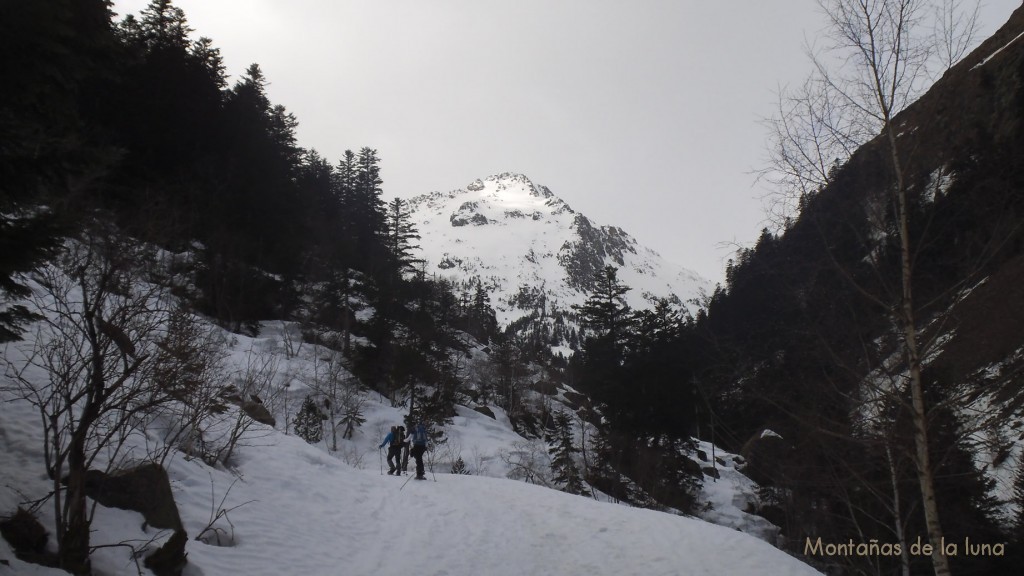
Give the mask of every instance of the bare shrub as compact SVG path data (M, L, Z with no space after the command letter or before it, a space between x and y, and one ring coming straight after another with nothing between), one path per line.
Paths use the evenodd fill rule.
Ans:
M508 478L549 487L553 486L550 476L550 465L546 448L542 443L527 441L518 441L513 443L513 447L508 450L504 450L499 453L501 460L508 466L509 470L506 474Z
M144 429L155 411L175 400L172 390L153 385L170 311L164 289L146 282L146 265L152 262L152 254L109 229L97 227L78 240L69 240L54 263L38 272L32 304L42 320L37 324L31 349L19 348L23 355L8 354L5 371L11 382L14 394L37 407L44 434L44 465L53 487L52 496L60 567L75 573L89 572L89 528L92 515L86 501L86 472L95 465L109 468L117 463L129 438Z

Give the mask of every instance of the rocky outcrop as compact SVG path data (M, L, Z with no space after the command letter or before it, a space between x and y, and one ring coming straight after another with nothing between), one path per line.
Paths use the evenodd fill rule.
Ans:
M265 405L255 400L241 402L240 409L257 422L271 426L276 426L276 420Z
M104 506L136 511L142 514L146 525L156 528L173 530L172 536L159 549L145 557L145 565L159 576L179 576L187 562L185 548L188 538L175 503L168 476L163 467L156 463L147 463L109 474L95 470L88 471L86 478L86 492L88 496Z
M136 467L108 474L97 470L88 471L86 477L86 491L88 496L105 506L141 512L148 525L158 528L180 530L183 526L175 503L167 474L163 467L156 463L147 463Z
M485 406L477 406L472 409L477 412L491 418L492 419L496 419L494 412L489 408Z
M635 241L619 228L611 226L595 227L590 220L581 214L577 214L574 223L578 240L564 242L558 254L558 260L566 272L568 285L585 293L594 290L595 279L600 271L608 264L620 267L625 265L625 254L636 254Z
M22 561L46 566L55 567L59 564L55 555L46 551L48 535L45 529L33 515L19 507L11 517L0 520L0 534L8 543L14 552L16 557Z

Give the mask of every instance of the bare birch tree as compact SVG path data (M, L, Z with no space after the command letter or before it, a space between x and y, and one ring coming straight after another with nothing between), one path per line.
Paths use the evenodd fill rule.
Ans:
M979 2L972 0L818 0L829 22L828 37L823 45L813 44L804 47L814 70L798 87L779 89L775 114L763 122L768 131L767 166L758 171L759 178L771 184L771 191L764 197L767 219L777 230L785 229L799 210L801 199L827 186L835 169L842 165L859 147L884 131L887 121L918 97L935 79L961 59L973 45L978 29Z
M805 196L828 185L833 169L845 162L856 148L873 138L881 136L893 177L887 199L894 222L889 223L898 236L899 282L892 295L867 295L893 312L904 356L905 384L912 398L908 407L914 429L914 462L921 491L926 529L934 551L931 559L936 576L950 575L949 563L941 550L942 529L936 497L934 472L929 453L928 416L922 376L923 350L914 297L914 247L911 235L907 163L900 146L893 118L919 96L938 72L950 68L971 46L977 23L977 6L956 0L818 0L829 24L822 50L807 49L815 71L800 89L780 95L778 116L768 122L770 167L761 174L779 189L769 197L769 215L780 228L786 227Z

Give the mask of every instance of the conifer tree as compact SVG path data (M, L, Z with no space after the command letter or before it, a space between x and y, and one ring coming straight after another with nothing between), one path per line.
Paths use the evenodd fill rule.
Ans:
M323 437L323 424L325 416L311 396L307 396L295 418L294 425L295 434L310 444L315 444L321 441Z
M194 62L200 65L202 70L206 75L209 82L220 91L227 87L226 70L219 48L214 47L212 39L208 37L201 37L191 44L190 54Z
M573 306L581 316L583 324L587 329L595 333L593 340L602 341L604 352L613 354L615 360L621 359L623 342L630 324L629 306L625 303L624 296L630 289L617 279L617 268L609 265L600 271L595 279L595 288L582 306Z
M396 197L387 206L386 235L385 244L395 263L396 271L400 273L414 271L418 260L412 255L412 251L420 247L411 243L420 238L416 228L411 220L412 214L406 201Z
M95 104L107 128L123 151L116 180L118 185L104 192L116 200L121 224L130 233L158 243L184 243L198 239L207 240L204 232L209 230L210 174L223 173L225 166L222 115L226 83L224 64L219 51L209 38L190 39L191 28L183 11L168 2L153 1L137 18L129 14L117 27L124 61L114 82L105 81L103 97Z
M56 231L50 218L13 216L12 206L0 202L0 343L20 339L23 324L38 317L22 305L13 304L8 305L6 301L10 297L23 297L30 294L29 289L19 280L19 276L34 269L54 253L57 243Z
M189 44L188 36L193 30L188 26L187 19L183 10L173 5L171 0L152 0L140 14L141 20L138 24L137 30L144 45L150 50L161 49L174 49L184 52Z
M493 334L497 328L497 321L495 311L491 305L489 294L487 290L483 285L479 278L475 278L475 286L472 298L471 307L469 311L470 321L470 328L468 331L480 340L486 342L489 336Z
M632 320L630 310L623 297L630 289L617 280L617 268L607 265L595 278L595 288L583 305L573 307L580 313L582 326L588 330L588 335L584 342L583 351L578 361L580 386L589 392L594 400L604 405L606 415L615 421L615 426L632 426L626 422L636 421L635 415L621 402L629 399L630 393L628 384L631 380L625 372L626 345Z
M348 209L352 211L353 235L359 253L363 258L361 264L366 271L384 271L381 265L382 252L380 248L387 229L385 221L385 205L382 199L382 180L380 176L380 161L376 150L364 146L355 158L355 172L352 176L352 186Z
M551 457L551 467L554 481L561 486L563 491L574 494L585 494L585 489L581 477L580 471L573 456L580 452L573 441L572 420L568 413L564 411L558 411L554 416L554 425L549 444L549 453Z
M9 297L27 296L27 290L18 275L32 270L55 253L62 230L55 208L67 196L84 193L91 182L108 170L114 153L91 141L80 102L92 94L94 78L106 77L115 51L115 38L111 29L109 5L99 0L55 0L47 2L5 2L0 20L0 92L0 248L0 343L19 337L22 325L32 317L24 307L6 304ZM46 209L37 208L41 204L52 206Z
M509 338L498 343L492 348L491 361L494 366L494 383L496 404L507 411L513 417L518 416L522 409L524 382L529 374L529 367L525 358L523 349L524 343L520 340Z
M471 473L468 469L462 457L460 455L452 465L451 469L451 473L453 474L470 475Z

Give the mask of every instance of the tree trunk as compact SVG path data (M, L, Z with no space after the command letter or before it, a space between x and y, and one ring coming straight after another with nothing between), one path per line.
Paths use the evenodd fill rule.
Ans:
M91 573L89 557L89 525L86 505L84 455L73 450L69 458L69 473L67 479L63 531L58 551L60 567L74 575L87 575Z
M97 411L96 401L91 393L78 427L71 436L68 453L68 473L65 491L65 507L62 520L63 530L58 549L58 554L61 568L75 575L87 575L91 573L91 564L89 559L90 537L90 526L87 510L85 483L87 464L85 450L86 435L95 419ZM102 378L102 372L98 370L93 372L93 378Z
M933 549L932 562L936 576L951 576L948 560L942 549L942 532L934 485L934 475L930 460L927 426L927 409L925 405L922 374L922 367L913 304L912 281L913 268L912 264L906 187L894 131L886 114L886 129L896 177L896 199L900 239L902 295L899 315L909 376L912 399L912 420L914 429L915 463L923 501L923 509L928 537Z
M332 452L338 452L337 433L337 422L334 405L334 401L332 399L331 407L329 411L329 414L331 426L332 444Z
M920 357L918 355L915 326L911 323L907 323L905 318L905 345L909 363L912 399L912 415L916 456L915 461L922 496L925 519L929 540L933 548L932 560L936 576L949 576L951 573L947 558L942 551L942 532L934 485L934 475L930 460L927 426L927 412L925 407Z
M903 527L900 492L898 481L898 477L888 438L885 445L885 451L889 468L891 486L893 493L893 515L894 527L897 539L901 546L901 572L902 576L910 576L910 558L906 538Z
M68 464L67 484L65 490L65 507L62 520L63 532L59 542L58 553L61 568L75 575L87 575L92 572L89 558L90 530L86 501L85 480L87 468L87 460L85 451L87 435L99 416L105 392L105 379L103 359L92 313L88 307L88 299L82 304L86 311L84 315L87 340L91 348L90 370L85 405L79 420L74 427L70 437L67 460ZM83 292L86 286L82 280Z

